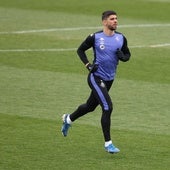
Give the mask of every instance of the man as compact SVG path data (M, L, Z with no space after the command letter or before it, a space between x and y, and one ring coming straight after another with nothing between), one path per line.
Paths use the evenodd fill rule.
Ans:
M88 80L89 87L91 88L91 93L85 104L80 105L72 114L64 114L62 118L63 118L63 123L61 131L64 136L67 136L68 130L72 122L73 122L80 117L90 112L94 111L97 106L100 105L102 109L101 124L105 142L104 147L107 152L112 153L117 153L120 151L112 142L110 133L111 119L111 115L113 107L112 105L112 101L110 97L108 92L111 87L115 77L117 67L119 60L124 62L128 61L131 55L127 45L127 41L124 35L120 33L116 32L118 22L117 20L117 16L116 12L112 11L105 11L102 15L103 30L90 35L84 40L78 49L77 52L81 60L89 71ZM93 64L90 63L86 54L86 50L90 49L92 46L94 53L94 57Z

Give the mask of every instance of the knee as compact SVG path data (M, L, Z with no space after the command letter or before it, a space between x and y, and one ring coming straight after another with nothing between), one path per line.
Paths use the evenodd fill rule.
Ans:
M89 109L88 107L88 112L93 112L94 111L96 107L90 107Z
M81 110L85 111L86 113L94 111L96 107L92 106L89 107L87 104L83 104L81 105L80 105L78 109Z
M109 114L110 115L111 114L113 110L113 106L112 103L110 105L104 106L103 111L105 113Z
M95 110L96 106L94 105L90 105L92 106L87 107L87 111L89 112L93 112Z

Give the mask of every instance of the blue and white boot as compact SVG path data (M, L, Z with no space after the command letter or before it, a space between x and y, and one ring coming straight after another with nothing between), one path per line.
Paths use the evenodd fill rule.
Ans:
M112 154L120 152L121 151L117 148L111 143L112 144L110 144L106 147L105 145L105 150L110 153Z
M68 123L67 122L67 118L69 115L70 114L65 114L62 116L63 124L61 130L62 133L64 137L66 137L68 133L68 130L71 125Z

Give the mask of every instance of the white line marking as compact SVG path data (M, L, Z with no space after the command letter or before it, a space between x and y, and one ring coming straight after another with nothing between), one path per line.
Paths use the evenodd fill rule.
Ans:
M152 45L149 47L155 48L159 47L163 47L170 46L170 43L165 43L167 44L162 44Z
M70 51L75 51L78 49L76 48L64 48L66 49L62 48L57 48L59 49L0 49L0 52L55 52ZM128 47L132 49L133 48L153 48L166 47L170 46L170 43L165 43L163 44L159 44L144 46L145 45L132 46Z
M54 52L69 51L74 51L78 49L76 48L68 48L64 49L63 48L59 49L0 49L0 52Z
M5 50L1 49L0 48L0 52L53 52L68 51L74 51L74 48L70 48L66 49L3 49Z
M31 30L26 30L16 31L0 32L0 34L21 34L34 33L49 32L64 31L71 31L86 30L101 29L103 28L101 27L97 26L99 27L81 27L65 28L53 28L47 29ZM120 28L134 28L139 27L143 28L148 27L169 27L170 25L170 23L166 23L168 24L139 24L121 25L117 27Z
M144 45L132 46L128 47L130 48L153 48L166 47L170 46L170 43L163 43L165 44L161 44L149 45L148 46Z

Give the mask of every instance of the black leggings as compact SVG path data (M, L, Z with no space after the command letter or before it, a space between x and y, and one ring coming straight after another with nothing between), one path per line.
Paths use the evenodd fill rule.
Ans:
M107 141L111 140L110 134L110 130L111 120L110 118L113 108L111 99L108 93L108 92L112 85L113 81L104 81L92 73L90 73L88 77L88 83L90 87L92 90L87 102L79 106L70 116L71 121L74 121L80 117L90 112L94 111L96 107L100 104L102 111L101 123L104 137L105 141Z

